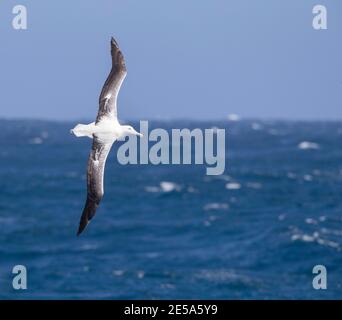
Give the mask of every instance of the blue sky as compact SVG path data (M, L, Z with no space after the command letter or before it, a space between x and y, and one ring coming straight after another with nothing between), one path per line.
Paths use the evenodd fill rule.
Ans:
M221 119L234 112L244 117L300 119L342 119L342 2L338 0L248 0L172 0L162 1L158 0L46 1L0 1L0 81L1 85L0 106L0 117L12 118L16 117L67 120L95 118L99 93L110 69L111 63L109 47L110 36L114 36L119 43L125 56L128 72L119 97L119 118L124 119L186 118L203 119ZM328 30L315 31L312 27L312 7L317 4L327 5L328 13ZM12 7L18 4L26 5L28 13L28 29L19 31L12 28Z

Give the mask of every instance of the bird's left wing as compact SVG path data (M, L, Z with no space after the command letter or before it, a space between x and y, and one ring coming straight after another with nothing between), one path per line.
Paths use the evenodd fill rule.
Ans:
M112 68L110 72L102 89L99 99L99 107L98 114L96 120L96 124L104 118L117 118L117 97L122 83L127 73L124 58L122 54L116 41L112 37L111 44Z
M103 186L105 165L107 157L114 141L106 142L102 142L97 135L94 135L93 140L92 149L88 159L87 176L87 197L85 205L80 221L79 228L77 234L78 235L83 231L96 212L96 210L104 194L104 188Z

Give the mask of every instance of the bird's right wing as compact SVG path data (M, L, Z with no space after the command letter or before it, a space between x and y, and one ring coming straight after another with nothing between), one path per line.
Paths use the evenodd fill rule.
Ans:
M101 92L99 99L99 109L98 114L96 119L96 123L97 123L104 118L117 118L117 97L122 83L127 73L124 58L122 54L116 41L112 37L111 42L112 68L109 75L106 80Z
M104 172L106 160L110 150L114 141L104 143L100 141L98 137L94 134L93 140L92 149L88 159L87 176L87 197L86 202L80 221L79 228L77 234L78 235L83 231L96 212L96 210L103 196L104 192L103 182L104 180Z

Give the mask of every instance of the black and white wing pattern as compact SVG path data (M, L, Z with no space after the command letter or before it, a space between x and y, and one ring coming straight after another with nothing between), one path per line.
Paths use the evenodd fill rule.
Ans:
M104 173L106 161L107 157L114 142L101 142L99 138L95 135L94 135L92 147L89 157L88 161L87 174L87 197L84 209L81 217L78 231L77 235L81 234L89 222L94 216L97 208L104 194Z
M99 99L99 109L98 114L96 120L96 124L104 118L117 118L117 98L120 88L125 77L127 73L124 58L122 54L116 41L112 37L111 42L112 68L106 80L101 92Z

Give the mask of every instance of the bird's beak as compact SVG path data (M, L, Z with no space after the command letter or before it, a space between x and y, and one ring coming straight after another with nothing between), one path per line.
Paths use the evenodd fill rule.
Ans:
M140 133L134 130L134 135L141 137L143 137L143 134Z

